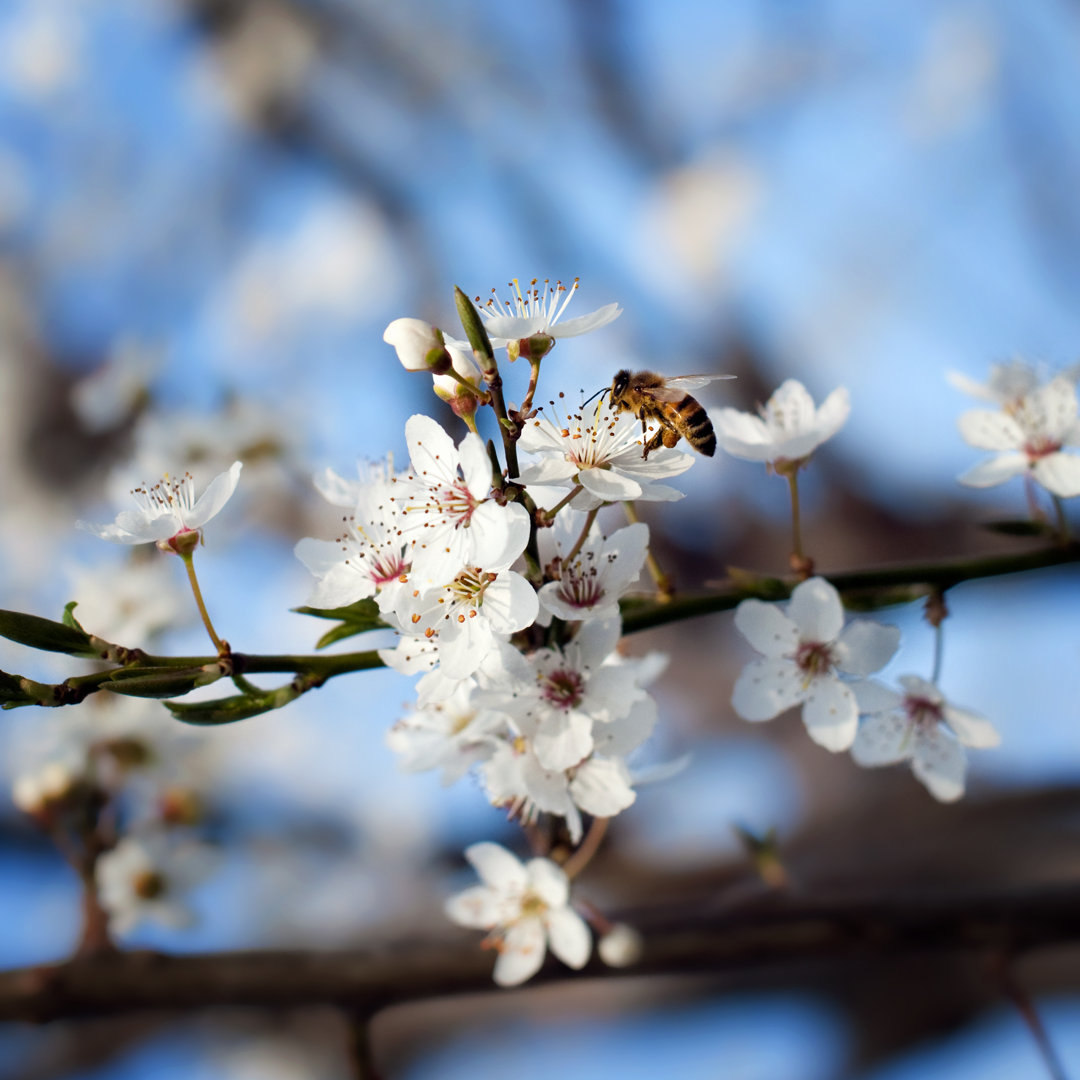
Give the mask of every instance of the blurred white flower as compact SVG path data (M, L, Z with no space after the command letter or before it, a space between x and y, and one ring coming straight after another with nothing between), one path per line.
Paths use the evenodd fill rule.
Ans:
M592 949L589 931L583 919L569 907L570 883L561 868L548 859L535 858L524 864L502 846L492 843L478 843L469 847L464 854L484 882L450 898L444 907L448 918L459 925L491 931L488 939L499 953L494 970L494 981L501 986L519 985L534 975L541 967L548 947L562 962L575 969L583 968Z
M627 923L615 923L597 942L597 952L603 962L611 967L619 968L631 966L639 961L644 950L644 944L641 934Z
M113 347L105 364L77 382L72 390L72 406L86 430L92 432L103 432L115 429L136 412L138 408L148 400L150 384L160 359L157 353L143 344L133 340L121 340Z
M757 416L731 408L723 408L712 416L718 444L729 454L745 460L764 462L774 466L781 462L801 463L807 459L817 447L833 436L847 420L850 410L849 392L843 387L834 390L817 409L810 395L800 382L790 378L776 390Z
M156 557L105 566L67 568L71 598L78 602L74 617L91 633L106 640L132 648L148 648L153 637L162 631L187 621L191 615L190 597L179 585L171 567Z
M131 492L138 505L139 509L121 511L112 524L100 525L79 521L78 526L104 539L124 544L156 543L161 550L170 550L181 535L197 532L222 509L235 490L242 466L237 460L228 471L217 475L197 500L194 493L194 481L189 473L175 481L167 475L152 487L140 486Z
M1080 457L1064 452L1064 447L1080 447L1080 425L1076 387L1068 377L1060 376L1008 404L1002 411L974 410L962 414L958 422L963 439L976 448L995 452L994 456L978 464L959 477L960 483L975 487L993 486L1026 472L1051 493L1065 498L1080 495Z
M803 704L802 717L810 736L823 747L834 752L849 749L856 735L859 711L853 689L840 681L839 673L863 677L881 669L897 650L901 634L897 628L857 619L844 628L843 607L837 590L823 578L815 577L794 588L785 614L778 606L753 599L741 601L735 612L735 625L762 657L746 665L733 688L732 704L738 716L750 721L769 720L797 704Z
M209 849L165 834L152 833L141 837L127 836L97 861L96 874L100 902L108 914L110 929L121 936L127 934L143 920L154 921L176 930L191 925L195 916L183 898L185 894L208 875L212 867Z
M860 710L865 715L851 749L853 758L858 764L869 767L886 765L909 760L915 775L938 800L948 802L958 800L964 792L966 768L965 747L984 748L998 746L1000 735L986 719L976 714L949 704L934 684L916 676L902 676L899 680L904 690L903 695L871 680L855 686Z

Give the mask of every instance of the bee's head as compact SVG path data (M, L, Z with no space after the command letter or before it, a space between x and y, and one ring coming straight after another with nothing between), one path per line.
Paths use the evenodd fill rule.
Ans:
M631 374L629 370L624 369L617 372L613 380L611 388L611 397L613 401L619 400L625 392L629 384Z

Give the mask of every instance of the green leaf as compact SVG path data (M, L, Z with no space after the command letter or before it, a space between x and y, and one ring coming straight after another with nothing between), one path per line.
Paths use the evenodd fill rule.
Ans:
M83 634L87 633L75 617L73 613L74 609L77 605L77 601L72 601L65 605L62 624Z
M322 649L331 644L374 629L384 628L388 625L381 619L377 603L374 599L368 598L356 602L348 606L332 609L305 607L293 609L299 613L311 615L315 617L340 621L340 625L325 633L317 642L316 649Z
M178 702L164 702L176 720L195 726L218 726L244 720L283 707L300 696L306 688L291 684L261 693L241 695L209 701L192 703Z
M743 568L728 566L726 570L731 583L747 595L768 601L776 601L789 599L792 589L792 585L780 579Z
M1055 528L1048 523L1023 519L1025 520L999 520L982 523L981 527L988 531L1004 535L1023 537L1053 537L1057 535Z
M90 636L80 629L30 614L0 609L0 635L8 639L39 650L64 653L73 656L100 657L100 650L94 647Z

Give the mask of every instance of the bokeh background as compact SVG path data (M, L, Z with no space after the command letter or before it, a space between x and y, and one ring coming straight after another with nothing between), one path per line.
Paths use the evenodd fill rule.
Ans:
M380 337L390 319L415 314L452 329L452 285L484 298L514 278L582 279L576 314L618 300L625 313L605 331L560 343L545 364L541 396L599 389L620 366L739 374L702 401L751 408L785 377L799 377L819 400L839 384L851 389L853 417L805 476L806 539L823 572L907 558L1017 549L979 523L1027 514L1022 485L974 493L954 481L979 456L959 439L954 418L972 403L944 380L949 368L983 379L991 363L1023 356L1053 372L1075 363L1080 339L1080 7L1066 0L725 0L558 0L528 8L475 0L4 0L0 15L0 605L56 617L69 599L91 629L131 573L129 554L73 530L76 518L111 519L111 495L168 468L210 475L242 456L242 485L200 555L203 585L222 633L243 651L308 651L324 627L296 613L311 583L290 550L301 535L333 536L335 515L310 485L313 471L404 452L403 420L418 409L445 419L425 377L407 375ZM750 729L725 704L747 650L723 616L639 635L631 648L670 652L652 760L693 756L677 780L642 791L584 885L606 909L739 890L753 877L732 825L778 829L789 871L802 886L886 889L1039 883L1080 872L1080 661L1074 573L1064 570L959 587L951 595L942 687L1001 728L1003 747L975 755L967 801L938 807L905 769L869 773L810 744L794 716ZM957 957L913 958L874 964L840 963L712 981L640 981L395 1009L375 1023L376 1051L389 1077L673 1075L789 1080L1039 1075L1032 1039L982 966ZM284 711L224 730L174 734L175 767L204 793L219 869L194 897L201 921L187 933L141 928L131 943L180 951L306 944L323 949L442 932L441 899L465 881L459 852L475 839L515 837L474 786L397 773L383 738L411 694L408 681L384 670L337 681ZM330 1080L348 1076L342 1025L320 1012L138 1019L0 1031L0 1077ZM648 514L659 554L685 588L721 576L727 564L782 572L787 545L786 485L746 462L701 459L681 481L688 498ZM5 797L0 797L0 965L60 959L77 937L79 888L62 860ZM1080 1073L1080 956L1062 951L1021 967L1066 1066ZM126 645L169 622L161 650L203 652L177 566L162 557L145 570ZM23 709L0 717L0 770L8 784L62 739L68 718ZM889 611L905 641L888 674L929 674L933 641L916 605ZM3 644L0 667L53 679L72 668ZM527 371L507 370L512 396L521 397Z

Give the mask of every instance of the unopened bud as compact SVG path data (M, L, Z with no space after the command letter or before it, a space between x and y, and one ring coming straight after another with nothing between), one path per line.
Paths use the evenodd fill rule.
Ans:
M197 529L185 529L167 539L157 541L157 546L160 550L177 554L183 557L191 555L201 542L201 531Z
M412 318L400 318L391 322L384 331L383 340L394 347L400 361L405 369L411 371L427 371L433 374L443 374L451 369L452 361L451 355L445 345L442 331L423 320Z
M161 795L159 802L159 810L163 823L173 826L192 826L200 823L204 817L202 803L198 796L191 789L177 788L170 788Z
M611 929L600 938L597 947L598 954L603 962L611 967L619 968L631 966L639 961L643 952L643 938L637 930L625 923L615 923Z
M520 339L517 343L517 355L531 362L539 361L552 349L555 343L555 339L549 335L543 333L539 333L527 338Z

